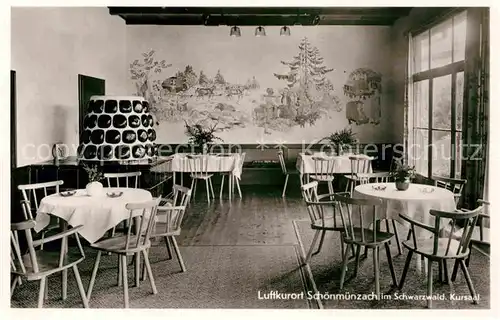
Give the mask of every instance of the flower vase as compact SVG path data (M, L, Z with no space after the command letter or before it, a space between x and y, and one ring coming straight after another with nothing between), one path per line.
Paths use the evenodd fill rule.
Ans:
M343 146L341 144L337 144L336 147L336 154L339 156L343 155Z
M86 189L87 195L92 197L99 196L103 194L103 187L102 183L95 181L93 182L91 182L86 185Z
M404 191L408 189L410 184L410 179L411 178L408 177L404 178L396 179L395 183L396 187L396 189L400 191Z

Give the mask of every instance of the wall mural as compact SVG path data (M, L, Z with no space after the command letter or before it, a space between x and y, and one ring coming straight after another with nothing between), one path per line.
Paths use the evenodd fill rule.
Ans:
M350 124L353 123L360 125L368 123L379 124L381 116L381 106L380 101L382 76L370 69L363 68L359 68L350 73L348 81L344 86L344 94L351 100L346 105L346 117Z
M295 55L291 54L288 61L276 61L277 65L281 64L286 70L280 74L266 69L283 85L274 87L261 86L257 75L249 74L245 83L235 83L226 80L220 70L212 78L202 70L196 70L188 63L182 70L173 70L172 65L155 57L155 49L143 53L141 59L134 60L130 65L131 78L135 84L137 95L145 97L150 103L150 112L155 115L157 124L166 123L202 123L211 126L216 123L219 131L228 131L239 128L252 127L262 128L265 135L270 135L274 132L285 133L294 128L314 127L318 120L343 117L344 107L330 78L335 71L333 67L325 65L320 50L305 37L300 42ZM351 73L343 89L344 93L350 100L346 105L346 114L349 124L363 125L368 123L376 125L380 123L380 110L381 76L370 69L357 69Z

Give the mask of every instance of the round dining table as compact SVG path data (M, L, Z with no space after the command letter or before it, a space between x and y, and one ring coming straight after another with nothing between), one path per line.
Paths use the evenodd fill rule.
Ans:
M404 214L417 221L434 227L434 217L429 214L430 209L446 211L453 211L456 207L454 195L450 190L434 186L412 183L407 190L401 191L397 189L394 182L390 183L375 183L363 184L355 187L353 194L353 198L363 198L365 199L374 198L382 200L382 205L376 209L376 214L379 219L389 219L398 221L405 226L410 224L401 218L399 214ZM425 230L420 228L416 228L417 237L425 235L431 235Z
M100 196L89 196L84 189L78 189L74 195L70 196L63 196L58 193L47 196L42 199L37 211L35 231L38 232L44 229L50 222L50 215L60 218L70 226L82 225L79 234L90 243L93 243L100 239L109 230L117 225L122 221L129 218L130 213L126 206L127 203L143 202L152 200L152 196L150 192L144 189L132 188L105 188ZM121 196L114 198L108 196L107 193L118 193L122 192ZM142 211L137 211L135 214L140 215ZM134 211L132 215L134 218Z
M399 214L404 214L412 219L433 227L435 222L433 216L428 212L432 209L446 211L452 211L456 209L454 194L449 190L440 187L411 183L407 190L401 191L397 189L394 182L388 183L372 183L356 186L353 193L353 198L359 198L368 199L373 198L382 200L381 206L377 207L375 213L378 219L389 219L397 221L404 225L409 227L409 223L401 218ZM422 228L416 227L414 236L418 238L429 238L433 236L430 232ZM421 272L421 260L418 258L416 266L418 272ZM424 264L424 272L427 272L426 268L427 264Z

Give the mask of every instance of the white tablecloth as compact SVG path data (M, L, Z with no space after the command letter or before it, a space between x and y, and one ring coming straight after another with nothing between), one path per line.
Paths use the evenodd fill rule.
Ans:
M313 157L323 156L323 157L327 156L323 153L316 153L312 155L308 155L300 152L297 158L296 167L298 171L302 174L315 174L315 163ZM351 174L351 162L349 158L355 154L346 154L339 156L328 156L328 158L335 160L335 164L334 173L338 173ZM368 172L372 172L371 164ZM359 154L355 156L360 156ZM369 158L368 156L365 157Z
M360 185L354 188L353 198L377 198L382 199L382 204L378 209L376 213L379 218L384 218L396 220L406 225L410 225L400 218L399 214L402 213L413 219L434 227L434 217L428 212L432 209L436 210L453 211L456 207L453 193L447 189L426 185L411 183L407 191L400 191L396 189L394 181L391 183L377 183ZM426 236L431 234L421 228L416 227L417 237ZM386 186L385 190L377 190L373 188L375 186Z
M232 172L239 180L241 177L241 172L240 167L241 155L237 153L232 153L225 156L217 155L202 155L203 157L207 157L208 161L207 166L209 172ZM188 154L184 153L173 154L170 160L163 163L150 170L154 172L190 172L189 161L194 161L188 158ZM199 157L200 155L194 155Z
M49 224L50 220L49 214L60 218L66 221L71 226L83 225L79 232L81 236L91 243L95 242L99 239L110 229L122 221L129 218L129 212L126 208L126 203L142 202L151 200L152 196L150 192L142 189L126 188L104 188L103 196L93 197L88 196L85 190L78 190L75 195L68 197L63 197L58 194L54 194L43 198L37 211L35 231L39 232ZM117 192L122 191L123 195L117 198L111 198L106 195L106 192ZM137 215L141 214L143 210L137 210Z

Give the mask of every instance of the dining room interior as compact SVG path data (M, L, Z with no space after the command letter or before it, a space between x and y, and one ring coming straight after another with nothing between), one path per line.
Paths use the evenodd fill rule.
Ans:
M10 308L287 309L491 309L490 258L489 140L490 7L11 7L10 136Z

